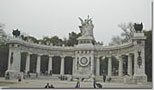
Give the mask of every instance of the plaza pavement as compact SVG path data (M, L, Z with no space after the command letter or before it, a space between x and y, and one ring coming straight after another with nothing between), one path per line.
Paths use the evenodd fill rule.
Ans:
M42 79L30 79L22 80L22 82L18 82L17 79L13 80L5 80L4 78L0 78L0 87L5 88L45 88L43 87L47 84L46 83L54 84L52 85L56 88L75 88L76 82L74 81L62 81L58 80ZM101 82L97 82L100 83L103 85L103 88L152 88L152 84L153 83L149 82L145 84L127 84L119 83L115 83L105 82L107 83ZM93 88L93 82L81 82L80 85L81 83L81 88Z

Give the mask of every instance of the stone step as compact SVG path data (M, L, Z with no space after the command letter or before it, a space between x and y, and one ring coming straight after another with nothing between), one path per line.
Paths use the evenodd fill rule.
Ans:
M124 77L115 76L111 76L111 81L109 82L124 82ZM103 81L103 76L97 76L96 79L98 81ZM107 79L110 77L106 76L106 82L107 80Z

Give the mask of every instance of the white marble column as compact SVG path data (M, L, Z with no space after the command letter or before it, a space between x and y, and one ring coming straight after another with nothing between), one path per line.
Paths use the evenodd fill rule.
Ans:
M100 76L100 61L99 57L97 57L96 66L96 75L99 76Z
M50 73L50 69L52 72L52 57L54 56L50 55L49 54L49 58L48 67L48 73Z
M8 70L11 70L12 69L11 60L11 54L14 52L10 49L9 49L8 62Z
M112 58L110 57L108 57L108 76L112 76Z
M41 55L38 55L37 58L37 62L36 71L39 75L40 73L40 67L41 63L40 65L41 59Z
M60 74L63 75L64 75L64 58L66 57L62 56L61 59L61 65Z
M72 71L72 75L76 74L75 73L75 66L76 68L75 63L75 57L72 57L73 59Z
M26 74L30 69L30 53L27 53L26 61L26 65L25 72Z
M123 76L123 61L122 56L119 56L119 76Z
M132 55L129 54L128 57L128 71L127 72L129 73L127 74L131 76L132 74Z
M94 75L94 61L95 57L93 57L95 56L91 57L91 72L93 78Z

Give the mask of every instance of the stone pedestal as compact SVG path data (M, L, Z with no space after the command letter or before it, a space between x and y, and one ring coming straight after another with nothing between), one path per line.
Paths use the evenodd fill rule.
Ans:
M9 58L8 63L8 69L5 73L5 74L8 73L9 73L10 77L10 79L15 78L16 78L19 73L20 75L20 66L21 58L21 54L20 50L15 47L19 46L15 44L14 47L10 48L9 52L9 56L8 60Z
M146 36L145 38L144 33L135 33L133 38L132 38L134 45L134 50L135 48L134 53L134 74L133 79L138 83L146 83L147 81L147 77L145 73L145 48L144 50L145 46L145 42Z
M139 76L133 76L133 78L135 81L135 83L139 83L146 84L147 82L147 76L146 75L143 75Z
M137 84L135 80L135 78L134 80L132 76L124 76L124 83L127 84Z
M10 79L16 79L18 75L19 74L21 73L14 70L7 70L5 73L5 77L8 72L10 76Z

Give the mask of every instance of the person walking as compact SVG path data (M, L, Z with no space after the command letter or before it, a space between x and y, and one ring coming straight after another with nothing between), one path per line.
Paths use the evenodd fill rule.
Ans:
M94 77L93 82L93 87L96 88L96 79Z
M103 80L105 83L106 79L106 75L103 75Z

